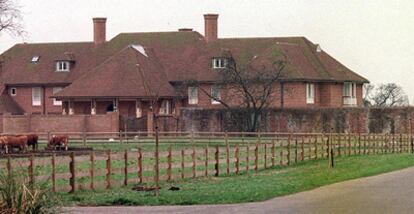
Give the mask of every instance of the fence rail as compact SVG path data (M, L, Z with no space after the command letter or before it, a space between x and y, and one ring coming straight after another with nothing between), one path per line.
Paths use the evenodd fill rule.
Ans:
M270 133L170 133L160 133L159 170L161 181L170 181L210 176L225 176L233 174L250 173L277 166L285 166L311 160L328 158L332 151L333 156L370 155L393 153L408 153L413 152L413 139L411 134L312 134L302 133L298 134ZM63 155L54 154L48 157L38 157L34 154L28 157L20 158L9 156L0 160L0 170L9 173L16 172L33 184L39 182L48 181L54 191L65 191L74 192L80 189L90 189L111 188L119 186L125 186L132 183L142 183L153 184L155 175L155 155L152 137L142 136L138 137L125 135L114 146L122 145L123 142L136 144L123 151L91 151L88 155L72 153ZM95 133L83 133L81 140L88 145L94 145L89 136L99 136ZM68 133L73 137L76 133ZM101 139L108 137L100 135ZM107 140L101 144L108 144Z

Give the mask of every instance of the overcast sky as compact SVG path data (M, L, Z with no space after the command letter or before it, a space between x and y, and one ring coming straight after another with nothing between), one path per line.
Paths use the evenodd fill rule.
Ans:
M28 35L25 39L11 37L4 33L0 35L0 53L17 43L24 41L29 42L47 42L88 41L92 40L92 17L107 17L107 40L122 32L173 31L183 27L189 27L204 34L204 28L203 13L219 13L219 37L264 37L305 36L313 42L320 44L322 48L349 68L367 78L373 83L395 82L403 86L412 103L414 99L414 15L414 0L306 0L262 1L198 0L149 0L145 1L129 0L15 0L21 5L24 18L23 22Z

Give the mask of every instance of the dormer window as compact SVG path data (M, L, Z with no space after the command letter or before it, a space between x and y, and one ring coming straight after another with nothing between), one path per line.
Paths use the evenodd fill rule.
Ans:
M229 61L225 58L213 58L212 63L212 67L215 69L221 69L226 67L228 62Z
M36 56L36 55L32 57L31 62L32 63L37 63L39 60L40 56Z
M56 71L59 72L69 72L70 70L70 62L68 61L57 61L56 64Z

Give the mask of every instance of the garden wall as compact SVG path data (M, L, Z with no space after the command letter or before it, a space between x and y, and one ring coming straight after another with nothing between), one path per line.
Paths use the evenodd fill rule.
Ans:
M37 133L44 132L111 132L117 132L119 129L119 113L110 113L103 115L30 115L32 114L24 115L12 115L8 114L2 115L1 122L0 122L3 133L24 133L33 132Z
M346 133L352 132L353 133L408 133L414 124L409 118L414 118L414 107L405 107L403 108L341 108L329 109L325 108L299 109L270 109L263 113L260 131L273 132L296 132L311 133L329 132L332 127L333 132ZM230 120L229 114L226 110L212 109L207 110L186 108L181 110L180 127L181 131L239 131L235 122Z

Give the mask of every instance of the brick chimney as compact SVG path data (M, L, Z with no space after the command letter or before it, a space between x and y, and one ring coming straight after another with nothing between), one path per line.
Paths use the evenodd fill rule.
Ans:
M93 22L94 40L93 40L95 45L99 45L105 43L106 41L106 18L93 18Z
M213 42L217 40L218 36L217 26L218 14L204 14L205 26L205 38L206 42Z

